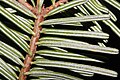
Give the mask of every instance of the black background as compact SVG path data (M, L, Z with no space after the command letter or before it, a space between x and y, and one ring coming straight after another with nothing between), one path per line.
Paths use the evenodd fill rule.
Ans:
M99 57L100 61L101 60L107 61L106 62L105 64L91 63L85 62L81 62L79 63L84 63L92 65L94 65L107 68L118 72L119 74L120 71L120 54L116 55L100 55L102 56L106 56L107 58L108 59L104 58L104 60L103 57ZM102 30L105 32L109 34L110 36L110 37L107 44L105 45L107 46L119 49L120 51L120 39L110 28L105 26L106 27ZM92 78L82 77L84 76L79 76L79 74L73 73L70 72L66 70L62 70L62 72L63 72L73 75L84 78L86 80L120 80L119 75L117 76L119 77L115 78L99 75L95 74ZM107 3L106 4L104 0L98 0L100 1L108 7L116 16L118 20L116 20L118 21L114 23L119 27L120 30L120 11L115 8L111 6ZM3 42L7 42L7 38L6 40L3 36L4 36L1 32L0 34L0 40L5 41ZM101 23L101 26L102 24L104 28L104 24ZM120 3L120 0L116 0L119 1ZM8 44L13 44L11 43L10 43ZM47 1L46 3L48 3ZM58 17L60 17L59 15Z

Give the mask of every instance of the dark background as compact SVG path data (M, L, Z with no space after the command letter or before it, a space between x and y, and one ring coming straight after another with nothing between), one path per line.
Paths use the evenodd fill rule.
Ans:
M106 62L105 64L93 63L91 62L87 63L89 62L80 61L82 62L76 61L74 62L81 63L85 63L91 65L99 66L100 67L104 67L118 72L119 74L120 70L120 54L116 55L111 55L101 54L97 53L100 55L95 55L92 53L90 53L94 55L90 56L92 55L88 55L88 56L102 60ZM106 26L102 23L99 23L102 25L103 31L109 34L110 36L109 41L108 39L108 43L105 44L106 46L116 48L120 50L120 39L110 28ZM120 79L119 77L115 78L104 76L96 74L91 78L87 77L80 76L79 74L70 72L71 71L67 70L62 69L61 71L59 70L61 72L67 73L75 76L84 78L86 80L120 80ZM120 28L120 11L115 8L111 6L103 0L98 0L100 1L108 7L116 16L118 20L116 20L118 21L114 23ZM19 46L15 45L14 44L14 43L8 39L5 38L4 36L5 36L4 34L0 32L0 40L1 40L7 43L9 41L11 42L7 44L13 44L13 46L17 48ZM91 40L84 38L86 39L82 39L80 40L91 42L89 43L94 43L94 40L89 39ZM0 17L0 20L5 19L2 17ZM62 17L58 15L57 15L56 17ZM80 52L76 50L75 50L75 52ZM70 50L68 51L72 51L74 50ZM116 0L119 1L120 3L120 0ZM48 2L44 2L47 3L48 5ZM56 68L55 71L57 71ZM85 52L88 53L90 52ZM46 1L48 0L44 0Z
M109 62L108 60L105 66L105 67L109 67L107 68L114 70L118 72L118 77L116 78L108 77L94 74L96 75L92 78L88 78L87 80L120 80L120 74L119 76L120 70L120 52L119 50L119 54L117 55L105 55L109 58ZM110 37L107 44L105 45L108 46L119 49L120 50L120 38L113 32L110 28L103 25L105 28L104 30L103 28L103 31L109 33ZM120 11L115 8L111 6L107 3L106 4L104 0L98 0L101 1L104 5L105 3L106 7L110 9L116 16L118 20L116 20L118 21L114 23L119 27L120 30ZM120 3L120 0L116 0L119 1Z
M107 77L109 76L104 76L96 74L92 77L91 78L87 77L80 76L79 74L70 72L69 70L62 70L60 71L66 73L76 76L81 77L86 80L120 80L119 74L120 70L120 52L118 55L114 55L104 54L94 53L83 51L71 50L67 50L69 51L78 53L86 55L97 59L105 61L105 64L102 64L90 62L80 61L82 62L77 61L73 61L77 63L82 63L92 65L101 67L110 69L118 72L118 76L117 78ZM108 40L108 41L109 42L104 44L108 47L116 48L120 50L120 38L110 29L111 28L101 22L99 22L102 27L103 31L104 32L109 34L110 36ZM120 11L115 8L107 3L103 0L98 0L104 5L115 14L118 20L115 22L114 22L120 30ZM96 44L97 41L102 41L100 40L95 40L86 38L82 38L81 40L80 38L79 40L88 42L94 44ZM90 23L83 23L81 24L86 25L83 27L86 27L87 30L88 26L87 28L86 26L94 25ZM60 16L60 14L58 15L58 14L53 16L56 18L57 17L66 17L64 16ZM73 11L70 11L69 14L73 14L74 11L75 13L74 9ZM57 25L56 29L57 28L60 28L61 30L61 26ZM69 27L69 29L75 29L70 27ZM81 29L83 28L75 28L77 29ZM78 38L73 38L77 40L78 40ZM119 2L120 2L120 0L116 0ZM88 55L89 53L93 55ZM94 54L98 54L99 55L94 55ZM83 31L84 30L86 29L83 29ZM69 16L68 14L67 16ZM51 18L50 16L49 18ZM84 54L85 53L87 54Z

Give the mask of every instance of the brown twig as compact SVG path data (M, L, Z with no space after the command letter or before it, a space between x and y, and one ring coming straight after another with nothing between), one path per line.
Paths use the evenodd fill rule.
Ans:
M40 31L42 28L43 27L39 26L39 23L45 19L43 17L41 13L40 15L38 15L36 20L35 21L34 30L33 30L35 34L36 35L32 36L30 43L30 51L28 51L32 53L32 55L27 54L25 59L24 62L24 66L21 70L21 72L19 76L19 80L26 80L26 77L28 76L24 75L24 73L29 71L31 66L31 63L34 57L37 47L36 42L38 42L40 35Z
M46 8L45 9L45 14L46 14L52 10L58 7L62 4L64 4L68 2L68 0L59 0L59 1L55 3L55 4L50 6Z
M63 4L67 2L69 0L59 0L59 1L54 4L56 5L51 5L50 7L44 8L44 7L43 5L42 9L40 13L38 13L38 7L37 5L34 9L29 3L25 2L25 0L18 0L18 1L32 11L37 17L37 19L35 20L34 29L33 28L34 33L36 34L31 37L30 46L29 52L33 54L31 55L27 54L24 61L24 66L21 70L19 76L19 80L26 80L27 77L24 73L28 72L30 70L31 64L32 61L35 55L37 47L36 42L38 42L38 41L40 37L40 31L42 30L42 26L39 26L39 23L43 21L44 21L44 15L46 14L55 8L59 6L60 6L61 3L63 3ZM36 0L38 1L40 0Z

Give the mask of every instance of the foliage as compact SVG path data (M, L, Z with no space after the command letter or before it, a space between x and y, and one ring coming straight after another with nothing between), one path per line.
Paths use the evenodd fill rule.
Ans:
M31 67L29 71L24 73L24 75L27 75L27 80L46 80L53 79L58 80L56 79L69 80L82 80L86 77L91 77L95 75L93 74L98 74L111 77L117 77L118 75L117 71L115 71L111 69L107 69L103 66L99 66L104 65L108 63L103 60L105 59L100 59L107 55L115 55L119 53L119 50L115 48L108 47L104 44L107 44L108 40L111 36L109 33L102 31L107 27L111 29L117 36L119 39L120 35L120 29L114 24L117 20L117 18L112 12L104 3L106 3L119 10L120 10L120 4L118 1L114 0L105 0L101 2L99 1L101 0L70 0L64 4L62 3L58 6L51 10L51 11L44 15L44 21L40 22L38 26L42 26L42 30L39 31L40 35L39 41L34 44L38 46L33 60L31 63ZM32 39L31 36L35 36L35 32L33 30L34 27L36 22L33 20L36 20L38 16L30 10L24 5L15 0L0 0L0 17L1 15L0 24L0 38L1 36L0 43L0 78L3 79L14 80L19 79L19 75L21 71L21 68L25 66L25 65L26 64L22 62L27 58L25 58L26 54L30 55L34 55L33 54L30 50L31 45L29 45ZM36 5L38 5L38 13L42 12L44 4L47 6L50 4L53 6L56 6L57 0L51 0L51 2L46 2L46 0L37 0L37 3L32 0L29 3L33 5L34 9ZM75 76L75 74L79 74L79 76ZM94 65L96 64L100 64L101 65ZM59 1L63 1L65 0L61 0Z

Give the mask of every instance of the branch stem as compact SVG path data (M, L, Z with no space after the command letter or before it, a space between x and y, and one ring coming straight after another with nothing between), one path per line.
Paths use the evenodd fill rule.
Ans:
M60 6L61 3L65 3L69 0L59 0L59 1L54 4L56 5L51 5L50 7L44 8L44 5L42 8L40 14L38 11L38 7L33 8L29 3L25 2L25 0L18 0L18 1L32 11L37 17L37 19L35 20L34 29L33 28L34 33L36 34L31 37L30 46L29 53L30 51L31 55L29 54L26 55L24 62L24 66L21 70L19 76L19 80L26 80L27 76L23 73L25 73L29 71L31 67L31 63L34 58L36 51L37 47L36 43L37 43L40 37L40 31L42 30L42 26L39 26L39 23L43 21L44 21L44 15L45 15L50 11L59 6ZM40 0L36 0L38 1Z
M43 27L39 26L39 23L43 21L44 19L42 15L40 15L42 14L38 15L37 19L35 21L34 29L33 30L35 34L35 36L34 34L31 38L30 45L30 51L28 51L32 53L32 55L27 54L25 59L24 62L24 66L21 70L19 77L19 80L26 80L27 76L25 75L24 74L24 73L29 71L31 66L31 63L35 55L35 54L37 47L36 42L38 42L40 35L40 30L42 30L42 28Z
M58 7L62 4L64 4L68 2L68 0L61 0L57 1L54 5L48 6L50 7L45 8L45 12L47 12L45 14L49 13L50 11Z

